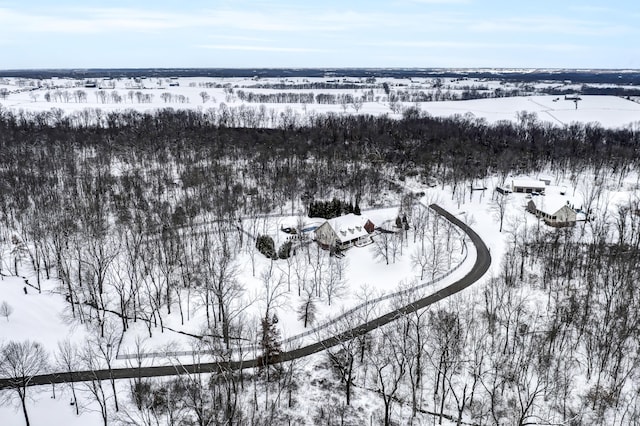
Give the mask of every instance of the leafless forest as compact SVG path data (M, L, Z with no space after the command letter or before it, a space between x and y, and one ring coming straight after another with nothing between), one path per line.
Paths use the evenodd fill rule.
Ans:
M640 134L630 129L610 130L592 124L552 128L523 113L518 123L491 125L469 118L435 119L408 108L401 119L331 114L314 116L304 121L285 113L271 119L276 128L261 128L260 109L204 111L163 110L153 113L88 111L74 114L0 112L0 244L6 249L0 273L17 276L19 267L30 265L36 273L35 292L44 278L58 278L69 320L89 326L93 336L83 347L62 343L54 350L55 366L37 364L43 349L33 342L5 342L0 364L0 375L13 378L48 372L111 368L119 336L134 322L144 322L150 336L164 331L163 315L178 311L185 320L195 303L207 312L202 344L219 354L221 365L231 359L230 348L241 340L260 344L265 362L259 369L219 374L182 374L170 380L131 379L129 394L118 393L116 381L93 381L64 385L97 402L105 425L218 424L428 424L637 424L640 420L640 322L636 314L640 308L640 206L637 197L611 213L607 208L607 186L638 173ZM397 320L393 324L325 351L319 364L327 370L326 381L301 375L300 361L269 365L282 349L272 309L282 291L306 291L294 283L293 290L264 273L263 321L259 328L249 327L239 298L245 289L237 277L235 257L243 251L259 257L255 240L237 224L240 217L303 211L315 200L343 199L366 207L375 206L381 193L402 191L402 182L410 176L448 188L463 202L474 183L493 176L533 173L543 169L574 180L594 176L586 201L593 220L571 228L525 227L516 220L503 223L509 244L498 274L445 302ZM382 401L383 412L365 419L353 401L369 391ZM30 390L26 385L5 392L23 402ZM310 400L304 389L313 386L324 399ZM301 318L314 319L313 305L301 309ZM318 295L331 298L331 283L324 284ZM350 327L355 318L335 326L336 333ZM531 289L540 290L545 298L531 298ZM143 364L142 358L131 362L133 368Z

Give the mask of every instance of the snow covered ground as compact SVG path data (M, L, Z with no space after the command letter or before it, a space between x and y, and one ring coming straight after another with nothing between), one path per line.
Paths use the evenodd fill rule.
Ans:
M24 294L25 283L23 278L6 276L0 282L0 301L6 301L15 309L8 319L0 318L0 331L3 340L28 338L42 342L51 354L55 349L57 342L68 338L74 341L80 341L86 337L83 328L70 322L64 312L66 304L62 296L57 293L55 280L44 280L41 295L32 287L27 286L28 294ZM492 197L493 189L504 184L495 177L482 183L488 190L452 196L451 188L423 188L418 182L407 180L406 187L413 189L423 189L426 193L422 201L429 203L435 200L472 226L490 248L493 262L487 277L499 270L510 228L517 224L535 224L538 220L524 210L528 199L525 194L509 194L505 223L506 230L500 234L498 218ZM409 279L416 274L408 260L408 252L402 255L395 264L387 265L382 262L373 260L371 251L365 247L347 251L349 286L357 286L365 282L372 285L378 294L391 290L388 285L397 286L398 282ZM81 417L75 416L73 408L69 406L69 392L61 386L56 389L57 399L52 399L52 387L45 386L35 389L34 398L28 402L34 425L44 424L97 425L102 421L92 405L83 405ZM611 182L606 185L608 203L601 208L615 209L617 204L632 197L637 186L637 176L630 176L618 184ZM561 190L572 196L580 196L588 191L589 176L583 176L581 180L572 180L567 177L555 176L546 191L549 196L557 196ZM23 424L22 414L5 403L0 405L0 417L3 425ZM303 331L293 312L282 314L281 325L284 337ZM369 410L379 410L380 401L375 396L359 390L360 398L357 403ZM369 212L371 218L381 222L395 217L398 209L388 209ZM346 297L334 306L325 306L328 318L357 301ZM319 375L315 367L318 357L300 363L300 368L310 377ZM147 343L151 347L164 344L172 333L157 333ZM274 230L296 218L292 217L268 222ZM130 344L134 335L145 333L145 328L130 330L123 345ZM544 301L532 293L528 302L540 307L544 306ZM249 266L244 264L242 278L250 283L252 279ZM472 287L469 291L478 291L483 285L483 280ZM127 384L123 381L118 385L126 396ZM31 283L35 279L25 274ZM169 317L167 324L175 326ZM5 256L5 272L8 267ZM465 274L462 267L460 273Z
M528 96L524 97L419 103L408 103L404 106L415 106L434 116L444 117L458 115L483 119L492 124L502 120L517 121L519 111L534 112L539 120L561 125L597 122L606 127L640 126L640 104L614 96L582 96L577 105L573 101L551 96ZM41 294L19 277L4 276L0 282L0 303L5 300L14 310L8 318L0 317L0 341L28 338L42 343L50 353L54 353L58 342L67 339L79 343L88 337L84 328L69 319L68 306L58 289L56 280L43 280ZM167 107L178 108L218 108L222 102L230 106L243 105L222 88L206 89L199 87L200 80L180 79L180 86L142 89L155 95L150 103L139 103L133 98L122 103L100 103L96 94L100 89L79 88L65 90L87 90L87 102L45 102L44 97L45 89L16 91L0 102L2 106L13 110L38 111L60 108L68 113L87 108L99 108L106 111L130 108L145 111ZM399 289L400 285L416 279L417 273L410 260L411 246L394 262L389 265L373 258L372 246L350 249L343 260L347 266L346 279L349 289L330 306L324 304L321 308L322 316L317 322L332 318L359 303L357 292L365 284L377 296ZM405 185L415 191L425 191L424 203L436 201L471 225L490 248L493 260L491 272L497 272L506 247L507 231L501 233L492 196L493 188L504 184L495 178L483 183L488 190L453 196L450 188L427 188L409 179ZM43 387L37 391L29 406L33 424L97 425L102 421L93 406L84 407L81 417L75 416L66 391L57 388L57 399L51 399L51 387ZM628 199L637 191L637 177L631 176L619 185L613 182L606 183L608 205L601 208L615 209L618 203ZM504 223L506 228L515 223L536 223L537 219L524 211L527 200L525 194L511 194ZM178 349L188 349L191 338L171 330L161 334L156 331L153 338L144 343L150 352L169 344ZM267 108L283 113L288 107L301 114L334 112L345 113L340 105L265 104ZM556 176L546 194L557 194L562 187L574 196L582 196L590 177L585 175L579 183L566 177ZM293 336L304 331L294 309L282 309L280 325L283 337ZM250 257L244 253L239 258L240 279L256 292L261 285L259 273L253 276ZM279 245L287 237L278 230L282 225L295 224L296 216L268 220L263 226ZM196 315L183 327L175 312L165 320L172 330L198 333L203 317ZM23 424L22 414L8 404L0 402L0 425ZM123 352L131 352L136 336L146 335L145 325L137 324L126 334L122 347ZM375 210L367 213L375 224L395 219L398 208ZM391 114L388 102L365 102L359 113ZM165 103L159 97L164 91L190 99L188 103ZM431 290L435 291L465 273L467 269L462 269ZM36 280L25 261L20 271L32 284ZM317 374L313 361L303 364L307 375ZM290 294L284 304L292 307L299 303L296 294ZM378 406L380 402L364 395L362 405ZM131 89L124 86L115 89L124 99ZM257 271L263 270L268 263L258 255ZM211 98L203 103L199 95L205 89ZM3 271L7 272L9 256L5 253ZM15 81L0 86L16 90ZM128 388L124 382L119 385L124 395ZM121 361L118 366L126 366L128 361ZM473 261L472 255L465 264L470 265ZM255 108L260 104L244 104ZM480 281L471 290L482 286ZM539 302L532 296L532 303Z
M398 102L396 109L379 83L386 83L392 91L433 94L445 92L459 96L467 87L480 87L479 92L492 92L497 89L514 89L520 86L498 81L446 79L435 88L432 80L380 79L377 86L368 86L363 82L357 81L364 88L316 89L299 89L300 85L332 81L328 79L295 79L291 80L235 78L182 78L174 80L158 78L150 78L141 80L123 79L96 82L97 87L84 87L84 81L71 79L25 80L7 78L0 81L0 91L5 90L7 94L5 98L0 97L0 106L15 111L48 111L58 109L70 113L90 108L105 112L129 109L144 112L163 108L186 109L218 109L222 104L230 108L243 106L258 109L263 104L268 114L278 115L284 112L298 113L304 119L312 114L339 113L401 116L402 109L416 107L433 116L441 117L462 116L483 119L492 124L503 120L516 122L520 112L535 113L539 120L557 125L568 125L572 123L597 123L603 127L614 128L631 126L640 127L640 103L614 96L581 95L577 103L562 96L537 95L530 90L559 85L542 82L531 84L529 90L522 90L526 95L500 98L422 102ZM278 93L347 95L364 100L361 107L337 102L332 104L318 103L258 103L241 101L237 95L239 90L257 94L274 94ZM258 84L279 84L285 88L272 88L254 87ZM579 94L579 85L574 88Z
M555 96L528 96L526 97L517 97L460 101L449 101L420 104L422 110L434 116L444 117L456 115L469 116L485 119L489 123L495 123L502 120L511 121L517 121L518 112L535 113L540 121L561 125L569 125L573 123L599 123L602 127L617 128L633 125L636 129L640 127L640 104L621 98L613 96L582 96L576 108L574 101Z

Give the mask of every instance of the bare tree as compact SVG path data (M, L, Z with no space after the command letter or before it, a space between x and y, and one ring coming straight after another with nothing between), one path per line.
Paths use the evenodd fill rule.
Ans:
M380 292L376 290L372 287L365 283L360 287L356 293L356 297L359 303L357 304L365 307L356 311L356 316L359 323L366 323L380 313L380 304L371 301L376 299L380 296ZM365 353L370 346L371 338L371 334L363 334L357 338L359 351L360 352L359 361L362 365L364 362ZM367 365L365 363L365 370Z
M6 318L7 322L9 321L9 317L13 312L13 308L8 302L4 301L0 304L0 316L4 316Z
M300 253L297 255L292 256L293 270L294 275L298 290L298 296L301 296L302 290L304 288L306 288L305 284L307 280L307 276L309 268L309 265L306 257Z
M339 297L347 290L347 283L345 279L346 259L333 257L329 257L328 262L328 267L327 272L324 276L323 283L328 305L331 305L332 301L335 297Z
M109 412L108 404L110 399L103 385L103 380L102 380L96 376L95 371L99 370L101 367L98 361L99 357L91 343L88 341L79 353L81 364L84 368L90 372L89 380L83 382L84 388L98 404L100 414L102 418L104 426L108 426Z
M265 317L269 317L275 309L281 306L283 296L286 294L286 286L282 274L275 274L274 261L270 261L269 266L264 269L261 274L261 278L263 283L263 292L262 299L265 304Z
M420 280L423 280L425 272L426 271L431 259L429 258L427 250L423 247L417 246L411 256L412 266L420 270Z
M104 291L108 281L112 265L117 256L120 249L120 243L115 236L105 236L101 234L95 238L89 238L84 265L91 273L88 282L89 300L97 310L98 319L101 326L101 334L103 334L104 312L102 314L98 311L103 311L107 308L107 296Z
M354 97L353 101L352 102L352 106L355 112L357 113L362 108L363 104L363 98L361 97Z
M205 103L210 99L210 95L205 91L203 91L199 93L199 95L202 99L202 102Z
M434 369L435 377L434 386L434 408L439 411L439 422L441 425L444 412L445 402L451 387L452 376L456 373L462 353L462 336L464 332L457 314L442 309L435 312L430 312L429 319L429 324L431 329L430 336L432 340L431 346L434 350L429 354L429 358Z
M348 107L349 100L347 96L342 96L340 99L340 104L345 114Z
M304 293L304 297L302 302L298 309L298 319L304 322L304 329L309 324L314 323L317 309L315 302L314 293L312 289L305 288Z
M18 266L26 256L28 250L26 246L22 240L18 236L14 234L12 237L12 246L11 253L14 260L13 264L14 268L14 275L18 276Z
M402 249L404 241L405 231L401 229L393 234L392 233L389 246L389 250L391 255L392 263L396 264L395 263L398 257L402 255Z
M213 313L214 325L220 325L222 335L228 349L230 345L230 333L232 320L242 308L238 306L244 290L241 284L236 278L238 272L234 254L231 249L228 231L220 226L213 229L212 236L205 235L203 243L202 256L203 256L202 265L204 274L201 278L204 284L203 290L207 314L207 323L210 327L209 308Z
M509 198L507 193L502 194L495 192L496 198L492 199L491 209L496 217L498 218L500 223L499 232L502 232L504 219L508 205Z
M325 276L328 272L330 255L328 251L322 250L318 244L314 244L313 247L307 246L307 257L309 269L312 273L308 281L311 285L316 297L320 298L323 287Z
M11 341L2 346L0 350L0 376L10 379L10 383L20 402L27 426L30 425L26 404L27 396L27 389L33 377L46 371L47 367L47 353L40 343L27 340L22 342Z
M421 203L416 203L413 207L411 217L413 232L413 242L415 243L419 240L424 242L425 237L428 226L429 221L432 216L429 208L424 207Z
M437 274L444 272L447 265L448 258L450 257L446 250L444 239L449 238L449 233L441 231L440 221L436 218L434 219L429 227L426 237L427 243L425 247L426 257L428 260L425 271L429 272L433 280Z
M350 405L351 401L353 387L355 379L355 373L354 369L356 356L358 351L358 340L354 338L349 339L344 339L335 347L331 348L327 348L327 354L334 370L339 374L341 381L344 385L346 405ZM358 322L355 317L350 315L345 317L340 321L332 325L330 331L332 335L337 335L356 326Z
M381 232L373 238L374 244L372 250L375 258L385 261L388 266L391 255L391 248L393 235L388 232Z
M384 425L388 426L392 424L391 416L392 412L392 405L406 373L407 361L400 349L401 345L397 340L401 331L393 330L393 323L391 326L383 329L381 334L376 341L376 349L370 352L369 361L374 369L376 378L377 390L382 398L384 405Z
M69 375L69 384L72 394L72 404L74 407L77 415L79 415L79 409L74 378L74 372L80 364L79 354L76 346L74 346L68 339L58 343L58 350L55 355L56 366Z
M118 326L116 322L107 321L101 329L101 335L88 340L91 347L91 354L94 359L93 362L101 364L109 371L109 380L112 388L115 410L119 411L118 397L115 382L115 378L113 375L113 364L120 344L122 339L122 331ZM98 330L95 331L97 335Z

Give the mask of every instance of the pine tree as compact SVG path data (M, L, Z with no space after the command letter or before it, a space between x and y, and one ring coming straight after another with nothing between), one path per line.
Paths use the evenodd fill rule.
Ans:
M352 202L348 202L350 203L347 205L346 204L345 213L351 214L349 213L354 213L354 207Z
M278 255L275 249L275 245L273 240L270 236L266 235L258 235L256 242L256 247L260 253L271 259L278 259Z
M282 244L278 250L278 258L281 259L286 259L290 257L292 253L292 242L290 241L286 241L286 242Z
M341 201L334 197L331 203L330 207L330 211L328 212L330 216L328 219L330 218L339 217L342 213L342 205Z
M258 362L259 372L261 373L266 371L268 381L270 378L270 369L275 369L277 373L280 368L278 363L280 359L281 350L280 341L280 334L277 327L278 319L275 314L271 317L269 317L268 312L261 321L261 339L260 344L262 351L262 355L258 357Z
M398 228L402 228L402 221L400 216L397 216L396 220L395 221L395 226Z

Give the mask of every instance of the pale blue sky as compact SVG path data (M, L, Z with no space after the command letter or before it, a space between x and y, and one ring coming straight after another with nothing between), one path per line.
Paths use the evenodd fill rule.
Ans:
M30 68L131 67L454 67L640 68L640 3L636 0L591 1L587 0L388 0L329 0L325 1L285 0L133 1L115 0L91 1L0 0L0 69Z

